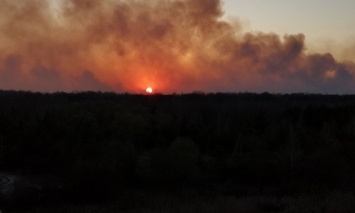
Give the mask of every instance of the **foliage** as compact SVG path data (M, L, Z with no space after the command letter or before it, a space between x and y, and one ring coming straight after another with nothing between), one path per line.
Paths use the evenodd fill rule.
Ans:
M355 190L354 177L355 159L353 154L355 150L355 96L297 94L289 95L253 94L249 93L231 94L207 94L157 95L152 96L91 92L66 94L62 93L47 94L26 92L0 91L0 130L1 148L0 165L2 170L30 174L49 174L62 177L73 188L72 196L84 198L94 189L96 195L90 199L109 197L123 188L160 186L209 187L228 182L235 185L253 186L261 189L277 185L280 191L288 191L292 185L299 190L309 190L313 187L326 187L351 190Z

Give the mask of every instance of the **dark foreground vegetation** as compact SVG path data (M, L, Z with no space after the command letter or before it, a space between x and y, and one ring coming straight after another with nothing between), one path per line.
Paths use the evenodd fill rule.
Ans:
M63 93L47 94L24 92L0 91L0 172L32 177L41 177L41 184L33 186L15 182L11 196L0 196L1 210L35 212L331 212L336 208L340 212L354 212L355 168L355 96L294 94L290 95L253 94L249 93L233 94L137 95L89 92L70 94Z

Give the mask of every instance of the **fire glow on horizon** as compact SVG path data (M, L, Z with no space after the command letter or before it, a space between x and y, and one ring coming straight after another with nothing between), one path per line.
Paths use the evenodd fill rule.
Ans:
M230 22L222 19L223 11L221 0L150 0L144 1L120 0L49 0L45 1L33 0L0 0L0 89L30 90L37 91L67 91L94 90L124 92L137 92L144 91L146 85L152 85L162 93L199 91L214 92L237 92L242 91L261 92L265 91L282 93L289 92L346 93L354 93L355 64L351 61L339 62L330 53L306 54L305 35L301 34L280 36L273 33L253 32L244 32L242 24L236 21Z
M153 93L153 89L150 87L149 86L146 90L146 93L151 94Z

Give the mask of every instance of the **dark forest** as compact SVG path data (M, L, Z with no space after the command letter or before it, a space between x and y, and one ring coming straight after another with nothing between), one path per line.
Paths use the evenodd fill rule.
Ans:
M290 208L284 197L314 196L326 199L337 193L340 197L335 205L348 206L343 212L350 212L355 209L353 193L355 189L355 95L278 94L226 93L204 94L205 93L140 95L93 92L73 93L43 93L0 91L0 174L11 174L28 178L27 182L15 181L10 194L0 193L1 208L3 212L49 212L56 206L56 212L69 212L70 207L83 209L71 212L87 212L84 208L93 208L92 212L108 208L103 212L168 212L172 209L159 210L149 202L155 199L162 203L168 199L175 200L186 208L187 197L194 199L191 204L212 203L209 212L230 212L225 209L237 209L241 212L246 212L246 208L256 207L252 212L302 212ZM234 204L218 208L214 206L221 198L236 199L239 203L239 208L234 208ZM332 207L326 201L315 212L330 212ZM256 202L245 199L247 197L263 197ZM240 207L242 198L252 204ZM148 209L140 211L138 205ZM190 212L206 212L202 209ZM173 212L185 212L180 209Z

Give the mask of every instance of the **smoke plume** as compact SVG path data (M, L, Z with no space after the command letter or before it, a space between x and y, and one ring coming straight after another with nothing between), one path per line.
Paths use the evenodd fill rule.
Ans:
M254 32L250 33L242 31L242 24L228 22L222 19L223 13L221 0L43 0L0 0L0 89L7 89L42 91L57 91L94 90L124 92L143 92L148 85L163 93L178 92L190 92L196 90L210 92L237 92L242 91L261 92L265 91L282 93L291 92L350 93L355 92L354 80L355 66L352 62L339 62L330 53L322 54L306 54L305 38L303 34L281 36L271 33Z

